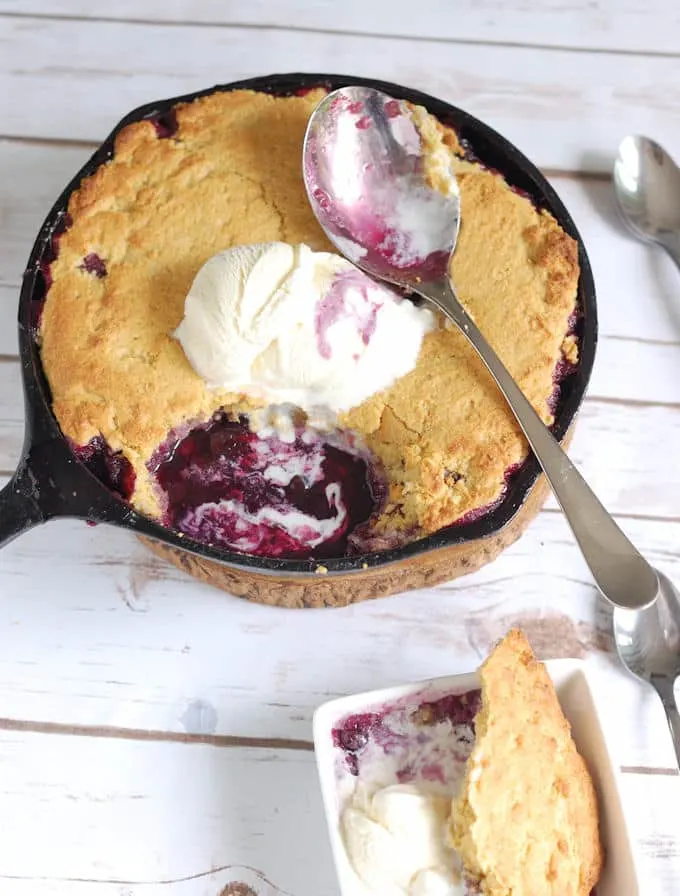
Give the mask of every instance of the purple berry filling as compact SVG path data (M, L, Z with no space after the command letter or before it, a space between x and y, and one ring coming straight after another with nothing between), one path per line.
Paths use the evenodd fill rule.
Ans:
M174 136L178 129L178 123L175 109L171 109L166 113L150 119L156 131L158 139L166 139Z
M374 208L363 203L363 207L357 207L352 210L351 217L352 230L347 229L341 215L337 220L330 218L337 235L344 237L364 247L365 251L361 262L377 271L383 271L388 274L391 269L396 268L405 272L415 269L422 280L435 279L446 273L450 253L443 250L434 250L426 256L416 256L412 250L413 235L407 232L399 231L389 225ZM319 186L313 189L313 195L320 208L327 212L332 211L333 203L328 194Z
M419 716L429 724L437 724L447 721L456 726L468 726L474 738L473 722L481 706L481 690L474 690L460 694L448 694L430 701L425 701L420 704L418 711Z
M452 737L452 750L462 745L469 750L475 741L474 720L481 705L481 691L476 689L460 694L448 694L429 700L423 700L411 707L402 704L383 707L379 709L351 715L342 720L332 731L332 740L335 747L342 751L345 764L352 775L358 776L360 768L361 754L370 743L376 744L386 755L393 755L399 751L406 753L409 743L419 739L418 730L446 723L456 728L455 744ZM442 769L435 761L419 766L418 776L427 780L442 782ZM415 771L408 763L396 773L399 780L404 783L414 779ZM407 710L410 717L412 730L408 733L403 730L403 715Z
M552 394L548 400L548 408L554 417L557 413L562 392L562 386L565 380L576 372L579 363L574 364L563 355L557 363L553 373L553 389ZM577 344L580 342L579 335L579 325L581 321L581 315L580 311L577 307L571 314L567 322L567 331L565 336L576 336Z
M110 490L126 500L130 499L134 490L136 476L132 466L122 453L113 451L102 436L97 436L84 446L71 446L74 452L78 458L94 476Z
M63 234L72 224L72 218L65 212L54 228L38 265L37 282L32 296L31 325L34 335L38 332L47 294L52 284L51 266L58 256L60 239Z
M296 558L313 557L318 559L341 556L347 552L349 535L376 512L384 500L385 486L367 452L359 449L350 433L337 432L323 437L310 430L297 429L294 440L288 443L275 436L260 437L248 429L245 420L235 421L218 412L208 424L200 425L181 437L173 435L149 463L165 502L164 525L200 541L257 556Z

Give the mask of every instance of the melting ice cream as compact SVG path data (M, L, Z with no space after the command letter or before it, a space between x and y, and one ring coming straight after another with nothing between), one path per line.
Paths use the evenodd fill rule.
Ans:
M175 333L195 371L212 387L245 394L272 404L290 403L307 410L322 406L336 413L358 405L373 394L383 390L415 367L424 334L435 325L433 313L412 303L372 280L338 255L312 251L308 246L273 243L233 247L211 258L197 274L186 299L184 317Z

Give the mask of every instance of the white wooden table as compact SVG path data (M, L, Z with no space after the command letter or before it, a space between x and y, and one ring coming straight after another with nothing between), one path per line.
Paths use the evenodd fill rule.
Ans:
M452 584L337 611L283 611L246 604L193 581L153 557L129 533L59 521L16 540L0 553L0 892L5 896L133 896L168 892L176 896L243 896L275 894L326 896L337 893L310 747L312 711L324 699L352 691L473 668L512 623L523 624L541 656L581 656L600 674L598 694L615 758L624 771L625 802L641 855L645 896L680 894L680 786L662 712L656 697L621 671L612 653L609 613L599 599L553 500L522 539L489 568ZM0 474L6 482L20 454L23 413L14 323L20 278L35 232L59 191L124 112L144 102L255 74L279 71L332 71L377 76L416 86L462 106L501 130L547 172L582 232L593 264L599 296L600 344L594 376L571 453L620 524L652 562L680 582L680 277L666 257L625 237L616 221L608 175L617 141L627 132L647 132L680 158L680 7L675 0L534 1L512 0L342 0L230 3L223 0L118 0L0 0Z

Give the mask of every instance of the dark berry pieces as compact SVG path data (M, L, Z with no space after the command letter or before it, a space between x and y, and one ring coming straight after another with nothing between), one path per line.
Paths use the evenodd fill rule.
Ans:
M298 429L292 442L284 442L276 436L261 438L242 420L236 421L225 413L218 413L179 438L172 434L151 460L149 467L166 499L164 525L204 542L259 556L319 559L344 555L348 548L350 534L370 518L382 501L385 488L368 458L352 448L352 437L339 431L328 437Z
M151 119L159 139L166 139L174 136L178 129L178 124L175 110L171 109L170 111L162 115L157 116Z
M133 467L124 455L120 452L114 452L103 437L99 436L94 438L84 446L75 446L74 451L78 458L97 479L113 492L126 500L130 499L134 490L136 476Z
M95 275L99 279L103 278L108 274L104 260L96 253L90 253L85 256L82 263L79 268L87 273Z

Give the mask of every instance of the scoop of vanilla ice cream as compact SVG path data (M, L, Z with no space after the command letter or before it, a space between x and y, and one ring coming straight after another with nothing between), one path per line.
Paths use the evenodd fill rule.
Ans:
M426 792L413 784L390 785L370 795L358 784L352 801L342 813L342 837L352 866L370 892L383 896L405 894L409 896L463 896L466 890L460 874L460 860L448 846L445 839L446 824L450 811L450 798L441 794Z
M198 271L186 299L184 317L175 333L195 371L212 387L246 394L269 403L290 403L307 410L321 406L340 412L358 405L414 368L425 333L436 325L434 315L372 281L342 257L280 242L233 247L214 256Z

